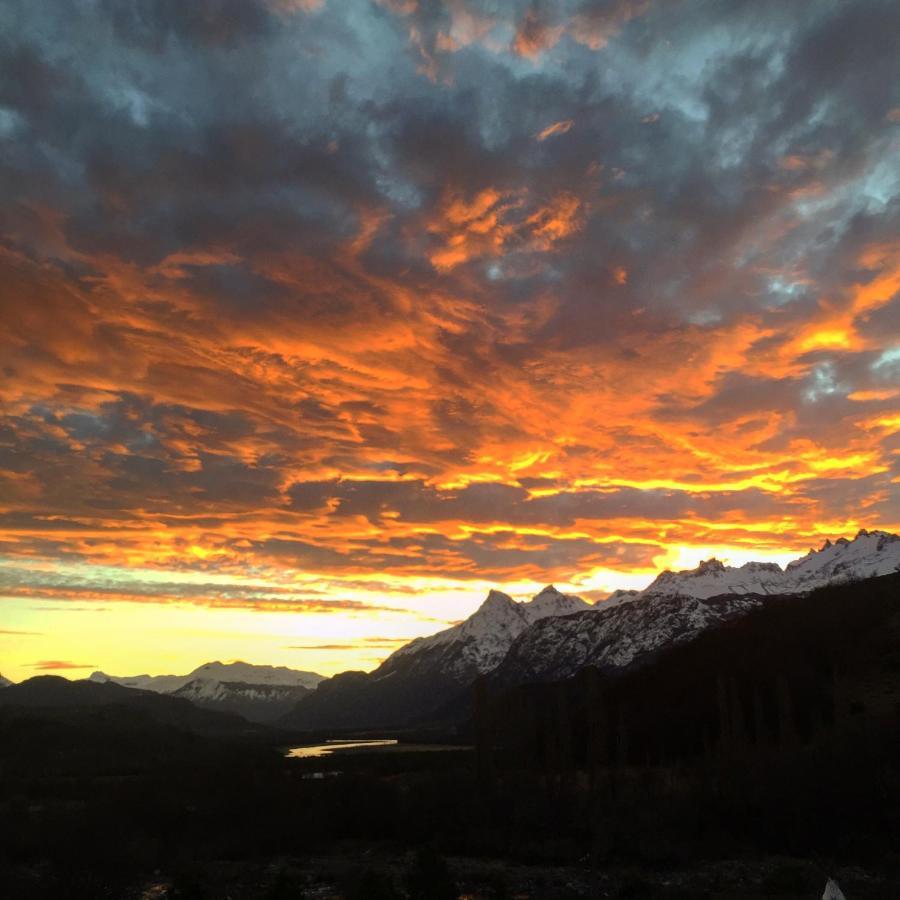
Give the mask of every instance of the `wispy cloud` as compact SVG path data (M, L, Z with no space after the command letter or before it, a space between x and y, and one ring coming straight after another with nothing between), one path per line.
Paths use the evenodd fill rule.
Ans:
M555 122L545 127L535 135L536 140L541 142L551 137L564 134L570 131L574 124L574 120L569 119Z
M97 667L93 664L89 664L77 663L66 660L44 660L31 664L31 667L43 671L69 670L92 669Z
M286 649L308 651L324 651L328 652L339 651L343 652L350 651L357 651L363 648L379 648L394 649L407 643L410 638L380 638L366 637L351 643L328 643L293 645L288 645Z

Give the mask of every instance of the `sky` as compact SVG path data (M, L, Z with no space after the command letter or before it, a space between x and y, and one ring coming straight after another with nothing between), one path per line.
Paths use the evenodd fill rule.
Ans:
M900 530L900 5L893 0L577 0L194 0L5 0L0 18L0 672L17 680L43 672L182 673L209 659L241 659L325 672L373 667L399 644L469 615L492 585L523 598L549 581L597 601L613 588L645 586L660 568L686 568L705 558L787 560L861 527Z

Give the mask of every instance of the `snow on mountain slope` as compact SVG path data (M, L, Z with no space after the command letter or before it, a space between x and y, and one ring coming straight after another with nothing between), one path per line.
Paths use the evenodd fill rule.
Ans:
M833 543L827 541L820 551L810 550L806 556L787 564L785 574L794 591L806 591L828 584L840 583L889 574L900 571L900 536L882 531L871 531L861 530L851 542L842 537Z
M533 624L516 639L492 678L502 684L554 680L569 677L585 666L592 665L604 670L626 668L664 647L684 643L708 628L745 613L763 603L760 597L731 595L703 598L672 594L645 597L639 601L620 602L608 608L606 603L578 614L544 619Z
M227 664L216 661L202 665L189 674L191 679L199 678L259 685L276 685L299 686L312 690L324 677L314 672L297 670L282 666L268 666L248 664L240 661Z
M131 676L117 676L109 675L101 671L95 671L89 676L89 680L98 683L112 682L122 686L140 690L146 690L162 694L172 693L185 684L189 676L162 675L154 676L146 674Z
M237 682L224 682L213 679L197 678L176 691L175 695L187 698L200 703L214 703L228 701L239 695L242 699L254 701L269 701L273 696L293 695L298 689L304 693L308 689L295 685L274 685L248 684Z
M548 618L564 622L564 616L591 608L586 602L548 586L528 602L518 603L506 594L493 589L479 608L463 622L429 637L416 639L394 653L371 673L349 672L323 682L318 689L302 699L282 721L286 726L303 729L403 726L433 716L440 717L445 706L467 690L477 677L494 669L502 661L514 639L535 622Z
M510 634L509 641L527 625L528 621L519 604L512 600L510 596L498 590L491 590L479 608L462 622L427 637L417 638L400 648L389 658L406 656L418 653L424 650L449 644L470 642L485 643L484 652L489 655L493 647L504 643Z
M829 544L790 565L786 571L771 563L750 563L733 568L713 559L688 572L662 572L647 589L618 591L595 607L549 586L525 604L495 589L468 619L434 635L415 640L396 651L371 673L347 672L328 680L302 700L282 721L298 729L380 726L449 720L467 706L460 698L468 697L475 678L486 674L500 685L567 678L588 664L611 672L638 665L663 648L691 640L705 630L742 615L768 601L767 597L807 591L831 582L859 579L900 570L900 538L880 532L860 532L856 539Z
M775 563L749 562L739 567L728 566L715 559L701 562L696 569L676 572L667 571L661 572L648 587L641 591L617 591L599 605L601 609L642 598L678 595L706 598L724 594L757 594L766 595L804 592L830 584L856 580L900 571L900 537L886 532L861 530L853 540L842 538L833 543L827 540L820 550L811 550L803 557L788 564L784 571Z
M258 685L287 685L313 689L324 678L316 673L296 670L281 666L277 667L249 664L239 661L227 664L215 661L200 666L186 675L161 675L113 676L99 671L92 674L89 679L98 682L110 681L129 687L161 693L174 693L198 678L207 681L235 682Z
M310 693L311 689L299 684L265 683L248 683L233 681L221 681L215 678L201 677L193 679L171 695L184 698L201 707L240 714L252 722L271 723L286 713L303 697Z
M646 597L679 594L702 598L706 598L723 594L743 594L754 593L761 594L784 593L784 573L776 563L749 562L740 567L730 567L715 559L702 562L693 570L678 572L664 571L641 594Z
M643 591L635 589L618 589L611 594L604 600L598 603L598 608L607 609L613 606L629 602L638 598L642 595Z
M0 675L0 688L11 686L12 682L8 679Z
M491 590L482 605L463 622L428 637L418 638L396 651L373 673L373 677L383 677L395 672L401 660L405 668L409 668L410 657L417 657L422 661L428 658L427 668L441 667L442 673L460 681L490 671L500 663L515 638L531 624L544 618L564 616L591 608L582 598L561 593L550 584L528 602L518 603L501 591Z
M534 622L549 616L563 616L589 609L591 605L579 597L572 594L565 594L559 591L552 585L548 585L539 592L530 602L523 604L524 611L530 622Z
M900 537L886 533L861 531L853 540L840 539L789 564L785 570L772 563L751 562L739 567L729 567L716 560L703 561L695 570L662 573L644 591L618 591L589 611L560 618L546 618L531 625L516 637L495 676L502 682L551 680L570 676L586 665L616 669L631 665L664 646L688 641L705 629L742 614L764 602L766 596L807 592L826 585L853 581L900 571Z

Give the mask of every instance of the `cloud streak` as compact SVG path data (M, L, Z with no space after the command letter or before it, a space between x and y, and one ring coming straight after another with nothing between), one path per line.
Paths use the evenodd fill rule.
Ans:
M87 664L77 663L66 660L42 660L32 664L31 667L40 671L62 671L92 669L97 667L93 664Z

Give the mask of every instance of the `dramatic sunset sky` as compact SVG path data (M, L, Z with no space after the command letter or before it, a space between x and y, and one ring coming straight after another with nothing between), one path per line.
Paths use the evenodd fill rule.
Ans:
M546 0L66 0L5 0L0 14L0 672L17 680L45 671L182 672L215 657L333 672L373 666L400 643L468 615L494 584L522 597L550 581L593 599L705 558L786 560L860 527L900 530L900 65L897 0Z

